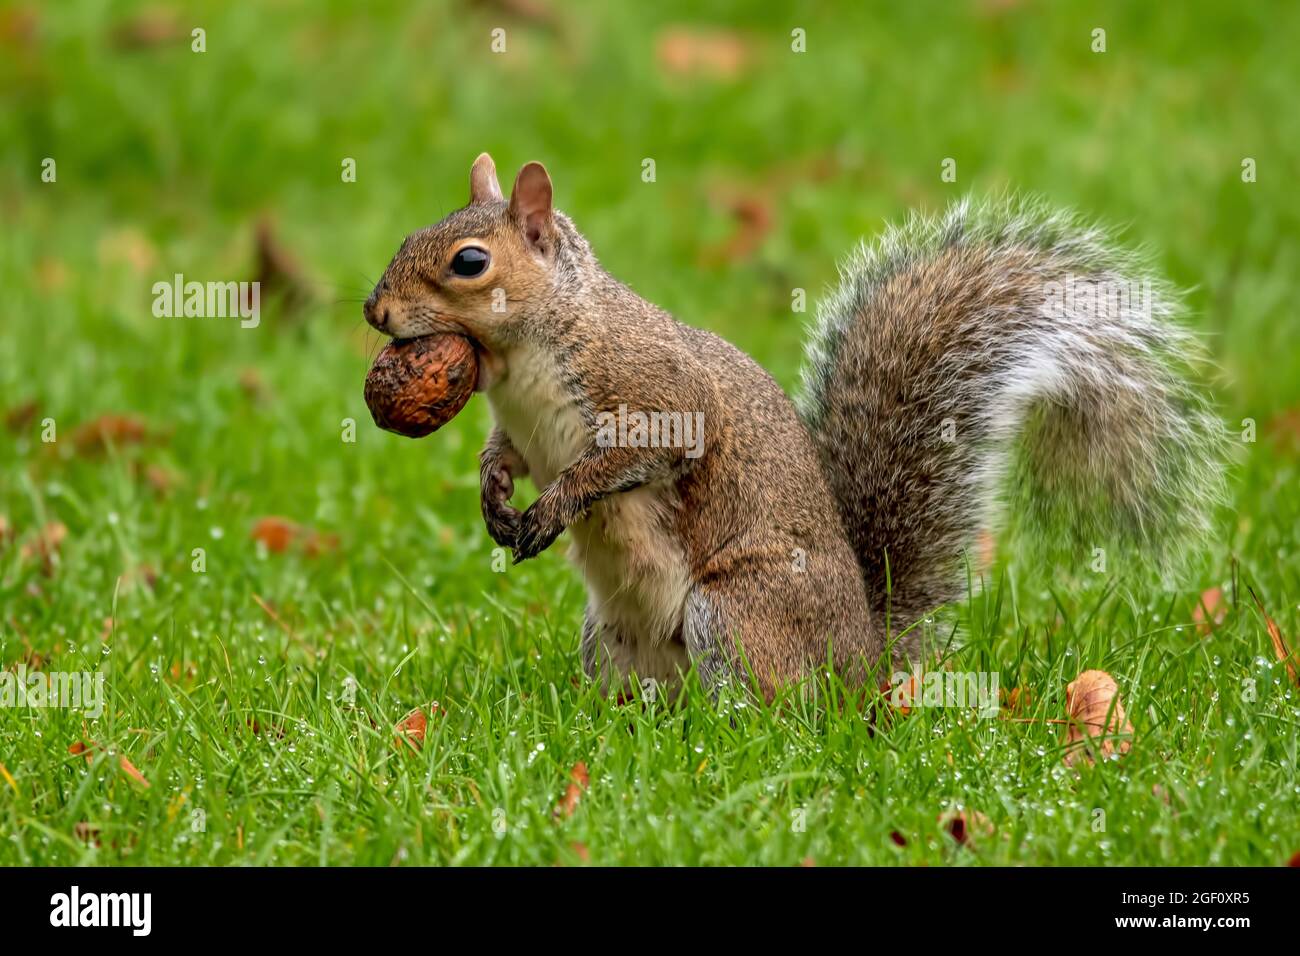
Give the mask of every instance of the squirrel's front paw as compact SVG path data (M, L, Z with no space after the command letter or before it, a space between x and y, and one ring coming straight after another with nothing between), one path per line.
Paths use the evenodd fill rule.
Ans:
M552 499L543 494L521 516L513 550L515 563L530 559L548 548L564 530L565 524L557 512Z
M514 548L523 514L509 504L513 491L513 480L508 468L485 466L481 473L481 511L490 537L500 546Z

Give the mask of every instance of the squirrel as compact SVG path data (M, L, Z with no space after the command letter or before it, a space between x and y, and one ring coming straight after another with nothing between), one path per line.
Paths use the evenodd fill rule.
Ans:
M589 594L579 643L583 668L607 695L650 677L674 694L692 667L708 689L748 677L767 696L829 664L848 682L861 685L895 654L917 654L921 619L966 593L966 551L1012 507L1045 536L1083 543L1121 538L1157 556L1208 533L1212 508L1222 498L1222 427L1189 375L1200 343L1174 322L1176 299L1139 255L1122 252L1098 229L1028 198L960 201L939 216L916 216L859 249L841 269L841 282L818 309L800 394L794 402L754 360L718 336L678 321L605 271L569 217L554 208L552 180L539 162L522 166L507 200L486 152L471 167L469 204L404 241L363 308L368 323L396 339L451 332L471 340L494 424L480 457L481 510L489 536L520 562L544 552L566 528ZM524 511L510 505L516 481L530 476L540 494Z

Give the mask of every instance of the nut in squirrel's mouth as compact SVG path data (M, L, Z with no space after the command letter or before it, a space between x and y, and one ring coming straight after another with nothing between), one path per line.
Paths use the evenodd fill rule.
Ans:
M475 393L484 391L499 378L505 364L498 355L486 347L482 342L456 321L438 316L438 327L410 335L390 336L391 342L396 346L401 346L414 340L445 335L454 335L465 339L473 350L477 371Z

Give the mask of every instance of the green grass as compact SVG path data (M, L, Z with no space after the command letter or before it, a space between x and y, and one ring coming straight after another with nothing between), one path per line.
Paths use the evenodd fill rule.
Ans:
M1300 633L1297 449L1270 426L1300 401L1296 168L1299 8L1282 4L1099 5L1075 12L1029 4L853 4L701 14L697 4L558 5L555 24L523 24L494 4L176 4L177 40L126 51L111 42L118 24L146 6L80 2L0 7L0 411L35 402L35 417L0 435L0 509L16 537L0 549L0 664L45 656L44 670L104 670L110 709L93 723L74 710L0 710L0 863L551 864L590 863L1279 864L1300 849L1300 702L1244 589L1252 586L1293 644ZM696 696L679 712L603 701L576 675L582 587L558 549L499 574L477 512L476 452L489 420L481 399L438 435L413 443L373 428L360 389L377 338L361 323L359 303L405 234L463 203L472 157L488 148L507 179L530 158L548 163L558 195L613 272L680 317L729 337L793 387L806 316L790 314L792 287L816 298L853 242L910 209L1013 186L1128 227L1180 286L1221 370L1215 392L1228 422L1256 421L1260 440L1243 444L1203 574L1176 593L1128 593L1100 574L1045 579L1004 554L991 589L957 611L965 641L950 661L1034 693L1025 723L928 708L890 720L828 702L714 710ZM178 272L197 280L250 278L251 222L266 212L323 292L296 320L270 304L256 330L226 319L155 319L150 286ZM1136 731L1129 755L1076 773L1061 762L1065 684L1089 666L1114 673ZM656 35L675 22L738 32L755 58L735 79L669 77L655 60ZM277 514L339 538L328 554L266 553L249 539L255 520ZM728 201L761 195L774 219L756 252L733 261L710 254L734 229ZM78 425L106 412L137 416L151 440L83 455L71 440ZM392 728L410 709L437 700L441 709L419 754L394 748ZM952 807L984 813L996 831L961 848L936 823ZM1197 593L1219 584L1230 600L1225 622L1207 637L1189 625ZM21 547L54 520L69 530L49 573ZM571 816L554 817L575 763L586 763L591 782ZM85 737L109 750L90 763L67 748ZM152 783L146 790L115 767L119 751ZM507 27L508 53L488 52L492 27ZM190 26L207 29L207 53L189 52ZM808 53L789 52L791 28L807 29ZM943 158L958 160L958 183L940 182ZM358 182L340 182L342 158L357 159ZM146 480L150 466L172 476L165 493ZM1258 182L1241 182L1242 157L1257 160ZM44 157L57 160L57 183L39 181ZM1089 51L1097 26L1107 29L1107 53ZM657 182L641 182L643 158L656 159ZM206 573L191 571L193 549L206 549ZM356 443L341 441L343 419L357 421ZM59 441L39 440L47 416Z

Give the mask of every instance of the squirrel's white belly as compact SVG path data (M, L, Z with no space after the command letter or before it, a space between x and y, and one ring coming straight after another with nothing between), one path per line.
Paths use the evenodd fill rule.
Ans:
M571 396L558 384L559 376L547 358L535 352L509 357L509 375L486 393L495 420L527 463L534 484L540 489L551 483L562 470L574 461L591 440L590 431L585 426Z
M677 505L673 485L663 481L607 498L594 506L589 517L569 528L573 539L568 556L583 571L588 587L590 613L608 628L603 640L610 663L624 675L634 670L639 677L672 683L690 667L680 635L683 613L691 585L686 560L679 543L669 533Z
M617 671L673 683L690 665L679 635L690 582L684 552L670 532L678 504L671 482L660 482L608 497L594 505L587 518L571 526L570 559L584 572L592 615L607 627L605 657ZM526 462L534 485L543 489L592 443L593 437L570 395L558 384L561 378L545 354L510 355L508 376L486 393L495 418Z

